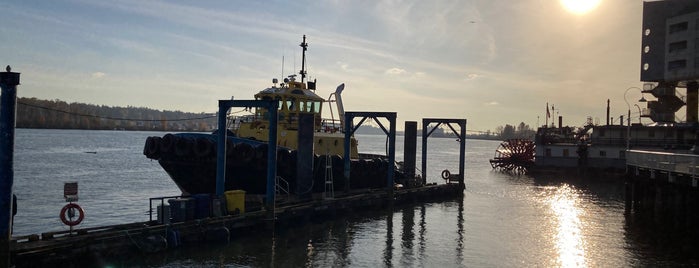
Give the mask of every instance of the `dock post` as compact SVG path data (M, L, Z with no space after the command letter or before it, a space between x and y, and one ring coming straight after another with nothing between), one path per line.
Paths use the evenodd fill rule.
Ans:
M394 169L395 161L395 152L396 130L396 113L386 113L386 117L389 121L390 128L388 133L389 137L389 146L388 150L389 150L388 154L389 159L387 177L387 186L391 195L393 194L394 184L394 177L395 167Z
M466 131L466 119L461 120L454 120L459 124L460 128L459 139L460 146L459 165L459 185L460 189L465 190L465 151L466 135L465 137ZM454 131L453 127L451 131ZM451 128L451 125L448 126Z
M426 175L427 167L427 142L428 132L427 128L429 124L428 120L423 119L422 124L422 131L421 158L421 167L422 185L426 185L427 183Z
M223 100L219 100L218 122L217 143L217 161L216 184L216 196L220 198L223 197L225 188L226 147L226 136L227 132L226 121L226 114L230 107L229 102L231 101Z
M313 184L314 148L314 118L313 114L299 113L299 122L297 140L298 148L297 146L296 181L296 187L295 191L301 200L308 200L312 198L312 189L310 189Z
M276 152L277 146L277 134L278 112L278 101L270 101L268 105L269 117L270 125L268 131L268 144L267 179L266 197L265 204L268 210L271 211L271 216L274 217L275 194L276 186L276 180L277 156Z
M417 121L405 121L404 155L403 171L406 176L411 179L415 177L416 159L416 152L417 130Z
M10 253L9 249L11 238L13 202L13 179L14 172L13 167L14 141L16 117L16 88L20 80L20 74L12 72L10 66L6 67L7 72L0 72L0 85L1 89L0 102L0 232L2 237L0 243L0 266L5 267L9 267L10 263Z

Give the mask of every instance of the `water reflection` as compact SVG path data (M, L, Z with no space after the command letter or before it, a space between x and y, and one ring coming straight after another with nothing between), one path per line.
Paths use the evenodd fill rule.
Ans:
M554 192L549 195L547 201L554 215L556 224L555 242L558 255L557 263L562 267L586 267L584 243L582 235L582 224L580 218L584 212L579 205L579 194L577 190L565 184L555 188Z
M386 226L387 230L386 235L386 247L384 251L384 263L387 267L391 267L392 265L393 249L393 213L392 211L388 211L388 215L386 217Z

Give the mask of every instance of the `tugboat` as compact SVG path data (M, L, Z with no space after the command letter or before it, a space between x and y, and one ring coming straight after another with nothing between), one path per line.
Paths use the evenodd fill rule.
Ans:
M316 94L316 80L306 82L305 55L307 46L305 34L300 45L303 49L301 76L301 82L296 80L296 75L289 75L281 84L275 78L271 87L262 90L255 95L255 100L278 100L280 104L278 112L277 169L278 185L284 185L287 193L299 195L324 192L329 175L334 179L334 188L341 189L344 184L344 168L342 156L344 152L344 111L341 94L345 87L342 83L326 100ZM148 158L157 160L183 193L192 195L215 192L216 170L216 130L213 134L190 133L166 134L162 137L147 137L143 153ZM266 190L266 171L269 121L266 108L256 108L252 114L228 117L227 138L226 190L244 190L249 194L264 194ZM385 156L358 154L356 138L352 137L350 142L351 174L350 189L360 189L383 188L389 164ZM299 118L303 115L313 115L313 142L314 154L312 183L297 188L297 142L299 134ZM330 120L321 118L323 104L327 104L331 114ZM395 175L396 183L400 183L407 178L397 169ZM331 106L335 102L338 118L336 119ZM413 177L410 184L415 185L417 180Z

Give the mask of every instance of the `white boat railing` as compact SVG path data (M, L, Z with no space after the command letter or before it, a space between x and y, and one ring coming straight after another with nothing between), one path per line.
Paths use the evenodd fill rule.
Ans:
M694 176L699 175L699 155L662 152L637 150L628 150L626 160L627 166L632 166L669 172L686 174Z

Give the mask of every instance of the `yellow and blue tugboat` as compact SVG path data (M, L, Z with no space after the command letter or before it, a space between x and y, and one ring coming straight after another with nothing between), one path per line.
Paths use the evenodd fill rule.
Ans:
M305 82L305 53L307 46L305 39L301 44L303 51L303 59L300 83L293 74L280 83L274 78L272 86L262 90L255 95L256 100L278 100L280 104L278 109L277 166L277 175L288 183L288 190L293 194L305 194L324 191L329 169L335 181L334 186L340 189L344 184L343 172L344 132L344 111L341 94L344 88L342 83L326 100L316 94L316 82ZM162 137L149 137L145 142L144 153L148 158L157 160L184 194L214 193L216 177L216 132L209 134L185 133L167 134ZM267 149L269 123L266 108L256 108L251 114L228 118L226 181L225 190L241 189L251 194L264 194L266 182ZM350 143L351 168L351 189L384 188L388 163L385 157L373 155L360 155L357 150L357 141L352 137ZM306 187L296 187L297 167L297 154L300 120L303 115L313 117L313 150L315 154L312 166L313 178L312 183ZM324 103L330 109L331 118L324 120L321 116ZM395 177L397 182L404 176L396 170ZM308 189L303 192L293 192L302 188Z

